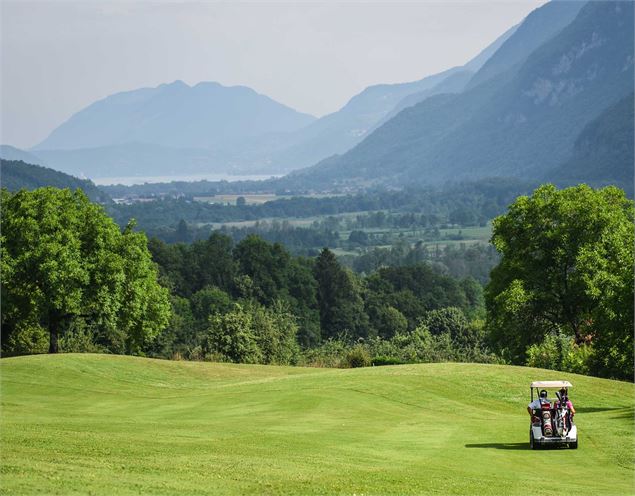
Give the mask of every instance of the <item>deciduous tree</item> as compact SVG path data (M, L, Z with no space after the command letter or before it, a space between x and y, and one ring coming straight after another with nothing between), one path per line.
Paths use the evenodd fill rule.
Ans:
M158 284L156 268L150 256L145 235L133 231L131 224L122 232L98 205L92 204L80 189L74 192L48 187L32 191L2 192L1 259L3 345L11 342L10 335L25 327L41 326L49 331L49 353L58 352L58 337L78 318L93 329L96 338L115 352L135 352L167 325L170 312L167 290ZM3 353L15 351L4 348Z
M633 204L619 188L611 187L595 190L585 185L559 190L550 184L537 189L531 197L521 196L510 206L508 213L495 219L492 241L502 256L500 264L493 270L486 294L488 325L494 345L499 351L506 351L511 359L518 363L524 363L526 347L541 342L547 333L560 333L574 337L576 344L592 342L599 361L596 372L607 376L633 377L633 247L634 243Z

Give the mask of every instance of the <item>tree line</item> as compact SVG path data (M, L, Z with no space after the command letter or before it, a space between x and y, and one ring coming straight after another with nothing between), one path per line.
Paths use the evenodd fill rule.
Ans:
M420 361L459 360L523 364L624 379L633 376L633 202L615 187L596 190L583 186L561 190L546 184L529 196L519 196L494 223L492 242L500 257L484 290L467 265L456 266L454 276L436 260L427 260L418 246L376 252L360 274L348 269L327 247L314 257L293 256L283 245L250 235L237 242L219 231L197 242L169 244L136 231L132 222L121 230L100 206L92 204L82 192L44 188L30 192L2 193L1 260L2 302L2 355L63 351L96 351L162 357L257 363L353 366ZM464 259L489 260L487 252L473 250ZM454 254L449 249L445 255L449 265Z
M149 247L154 259L158 264L162 283L171 289L175 325L164 334L162 343L153 351L164 356L177 352L182 356L204 352L210 320L226 314L236 318L250 314L252 323L259 312L271 312L272 318L295 323L297 344L303 349L313 348L331 340L344 340L350 344L374 338L390 339L397 333L414 331L428 312L453 306L460 315L476 318L482 317L484 309L482 287L472 278L460 280L441 274L425 264L398 268L385 267L366 277L359 276L339 263L332 251L324 248L316 258L294 257L279 243L270 243L252 234L235 245L225 234L213 233L207 240L186 244L167 244L157 239L150 239Z

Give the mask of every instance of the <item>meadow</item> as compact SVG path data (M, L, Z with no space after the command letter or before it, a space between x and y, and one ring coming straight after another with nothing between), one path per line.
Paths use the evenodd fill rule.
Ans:
M0 359L2 412L0 492L4 494L390 494L527 494L539 491L581 495L632 495L634 488L634 385L628 383L522 367L446 363L348 369L325 369L165 361L123 356L67 354ZM576 407L580 444L579 450L559 449L532 451L528 448L528 416L526 412L530 380L567 379L573 383L572 398Z

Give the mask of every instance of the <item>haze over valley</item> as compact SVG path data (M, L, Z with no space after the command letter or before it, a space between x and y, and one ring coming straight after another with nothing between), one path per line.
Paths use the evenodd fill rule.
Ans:
M471 60L414 82L372 85L353 97L339 110L319 118L297 111L247 87L203 82L191 86L181 81L114 94L77 112L28 151L4 145L0 152L5 159L19 159L106 184L121 178L126 184L202 178L213 181L222 178L251 180L295 172L272 187L304 190L355 189L376 185L439 184L447 180L474 179L497 176L552 180L565 184L584 180L597 184L618 184L632 191L630 168L633 147L627 140L617 153L602 146L594 152L619 154L606 173L570 164L582 144L581 133L586 132L587 140L607 126L630 123L628 105L633 79L632 12L630 3L548 2L502 33ZM620 101L625 108L621 123L615 124L611 112L618 116Z

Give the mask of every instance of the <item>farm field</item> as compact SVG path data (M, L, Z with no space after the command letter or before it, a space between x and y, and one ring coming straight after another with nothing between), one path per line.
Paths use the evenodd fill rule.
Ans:
M193 200L206 203L214 203L235 205L238 198L243 197L246 205L257 205L276 200L296 197L315 198L322 198L338 196L343 196L340 194L322 194L292 195L294 196L285 195L258 193L252 193L248 194L219 194L212 196L195 196Z
M163 361L121 356L68 354L0 359L2 413L0 491L5 494L388 494L528 494L538 487L564 494L619 495L633 494L635 451L634 444L634 384L521 367L463 364L431 364L353 369L321 369ZM531 379L568 379L574 384L572 396L577 412L581 448L529 451L526 407Z

